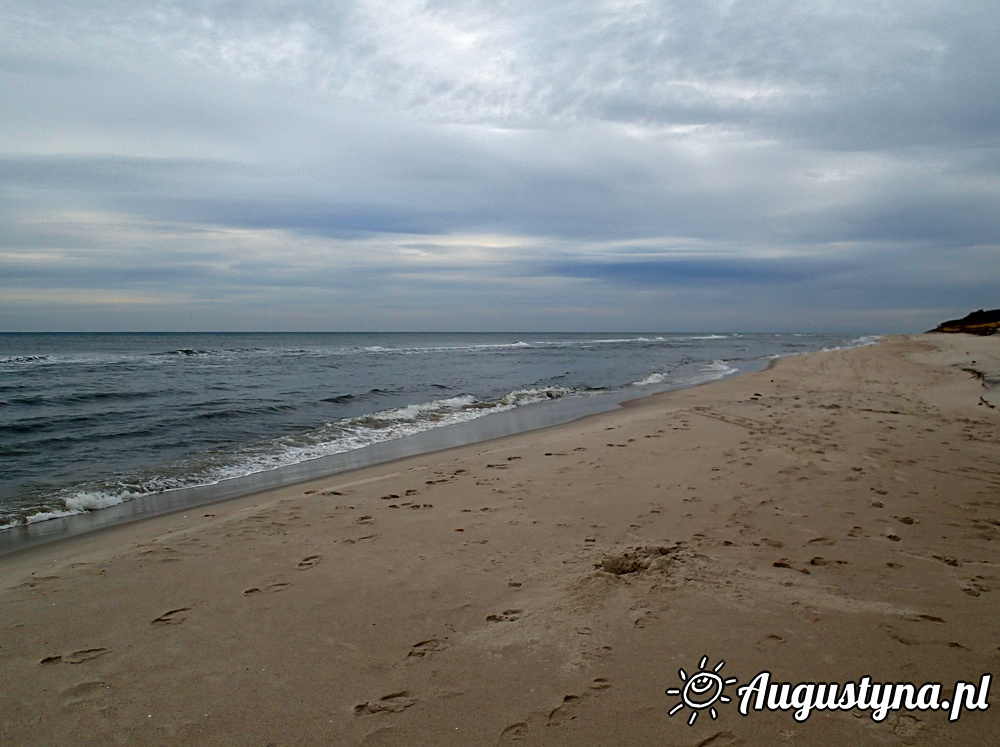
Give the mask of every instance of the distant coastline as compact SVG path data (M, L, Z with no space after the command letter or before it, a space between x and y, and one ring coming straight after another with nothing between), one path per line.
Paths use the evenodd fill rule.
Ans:
M986 336L996 334L1000 326L1000 308L991 310L979 310L972 312L962 319L945 321L927 332L934 333L965 333Z

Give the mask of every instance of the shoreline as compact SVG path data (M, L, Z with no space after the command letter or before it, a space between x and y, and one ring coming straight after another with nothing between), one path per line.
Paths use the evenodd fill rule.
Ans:
M386 465L407 457L425 455L572 422L596 414L612 411L629 403L668 392L701 386L767 369L777 358L764 365L762 360L746 362L733 373L707 381L673 387L650 393L637 393L624 389L593 395L568 397L550 402L532 403L501 412L334 454L207 484L175 489L136 497L113 505L0 529L0 557L29 548L120 525L263 493L270 490L297 485L371 466Z
M988 338L889 337L872 346L783 358L764 371L646 397L572 422L384 463L45 544L0 558L0 597L5 611L0 663L11 688L0 708L0 743L230 744L254 739L277 744L688 744L769 745L786 740L807 745L987 743L1000 729L1000 710L970 711L952 723L944 712L893 711L881 722L862 712L818 712L800 724L786 711L739 715L732 701L688 727L689 707L671 718L678 669L694 672L702 655L744 685L765 668L779 682L941 682L947 689L998 670L996 624L1000 617L1000 504L995 457L1000 415L980 403L984 383L961 369L1000 373L1000 345Z

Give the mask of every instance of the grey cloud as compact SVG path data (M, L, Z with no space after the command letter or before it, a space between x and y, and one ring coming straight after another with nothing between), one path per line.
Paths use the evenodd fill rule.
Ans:
M899 319L918 320L920 305L941 308L1000 286L996 244L1000 220L1000 46L996 3L920 3L648 2L600 4L436 0L421 6L389 2L219 2L176 0L145 6L119 0L51 1L0 12L6 47L0 58L0 253L9 287L137 287L180 282L230 299L246 288L247 308L264 309L252 294L349 282L363 288L391 287L404 304L429 303L425 317L454 318L441 288L474 287L463 299L501 296L526 310L592 301L595 318L638 319L668 301L635 300L627 291L667 289L688 301L692 318L732 320L737 304L751 305L763 325L823 300L832 319L859 321L836 308L899 309ZM398 252L401 234L438 259L427 263ZM73 255L77 273L60 268L56 259ZM666 256L669 246L688 246L688 255ZM470 246L456 249L452 238L469 234ZM498 249L477 233L503 235ZM778 300L760 294L774 286L783 289ZM610 248L615 241L639 243L625 250Z

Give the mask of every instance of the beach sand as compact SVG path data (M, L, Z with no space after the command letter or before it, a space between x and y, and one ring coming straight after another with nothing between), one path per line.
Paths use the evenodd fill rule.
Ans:
M737 688L765 669L779 682L942 682L946 698L956 681L979 683L1000 661L1000 402L967 367L994 379L1000 371L1000 339L959 335L890 336L875 346L786 358L767 371L648 398L570 424L407 459L31 548L0 559L0 672L0 742L4 745L667 745L986 745L1000 741L1000 702L949 723L946 711L891 711L882 723L859 711L820 711L799 723L789 711L738 713ZM678 669L693 675L703 657L725 677L738 677L714 708L695 711L664 690L682 687Z

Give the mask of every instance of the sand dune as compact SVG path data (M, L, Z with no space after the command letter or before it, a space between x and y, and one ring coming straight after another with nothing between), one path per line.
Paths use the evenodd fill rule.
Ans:
M779 682L941 682L947 696L957 681L978 683L1000 663L1000 411L987 385L1000 375L1000 339L929 335L889 338L874 346L784 359L765 372L632 402L624 408L561 426L374 467L29 549L0 559L2 609L0 743L15 745L504 745L744 745L991 744L1000 732L1000 706L966 713L949 723L946 711L897 711L878 723L864 712L822 711L799 723L789 711L738 713L737 688L765 669ZM739 680L724 689L731 700L700 711L665 693L701 668L702 657L724 677Z

